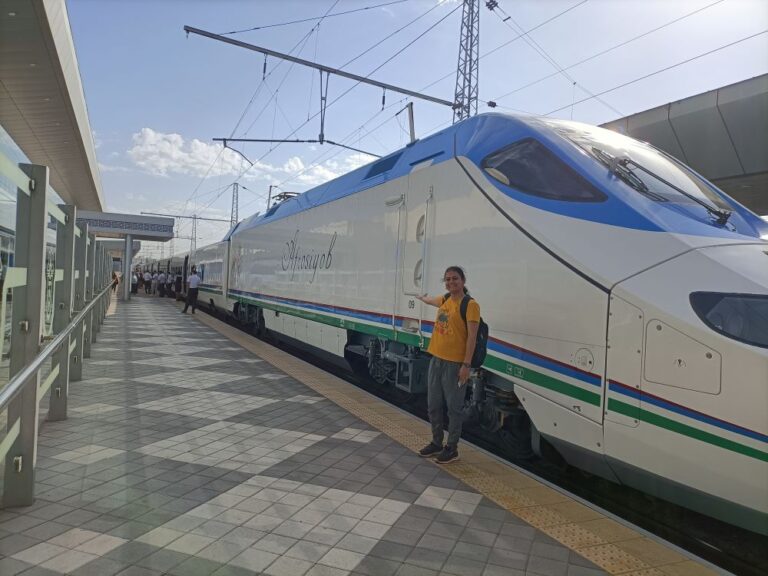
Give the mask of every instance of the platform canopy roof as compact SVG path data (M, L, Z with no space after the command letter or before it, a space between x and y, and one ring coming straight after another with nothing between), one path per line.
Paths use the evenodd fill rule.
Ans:
M0 4L0 123L32 163L46 165L50 168L50 183L64 201L83 209L102 211L104 205L100 177L75 50L64 0L3 0Z
M102 238L124 238L128 235L135 239L164 242L170 240L174 237L174 219L166 217L100 212L78 210L76 217L78 225L88 224L88 232Z
M768 74L766 74L642 112L604 124L605 127L650 143L683 161L712 181L727 193L760 215L768 215Z

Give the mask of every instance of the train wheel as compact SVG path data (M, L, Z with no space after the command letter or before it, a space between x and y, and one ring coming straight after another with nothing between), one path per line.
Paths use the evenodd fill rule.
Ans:
M366 358L358 354L349 352L345 349L344 357L350 367L351 370L355 376L363 380L371 379L368 368L368 362Z
M499 435L500 441L504 450L512 460L530 460L534 458L535 454L532 447L531 423L527 414L521 410L516 410L508 415L505 419L503 426L499 431Z
M502 418L500 413L491 402L485 402L478 407L478 424L485 433L490 434L496 433L502 427Z

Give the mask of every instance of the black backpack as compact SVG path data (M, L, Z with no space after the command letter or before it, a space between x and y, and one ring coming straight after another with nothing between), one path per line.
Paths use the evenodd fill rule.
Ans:
M470 364L471 368L480 368L485 360L487 353L487 349L489 330L488 326L481 317L479 322L475 346ZM467 325L467 320L466 316L469 302L472 300L472 297L465 293L460 305L460 313L466 327ZM443 302L450 298L450 293L446 293Z

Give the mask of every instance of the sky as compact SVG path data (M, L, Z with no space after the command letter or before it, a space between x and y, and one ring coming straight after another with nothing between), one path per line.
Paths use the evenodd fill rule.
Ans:
M147 211L230 220L232 182L240 182L239 219L265 209L269 185L279 186L278 191L301 192L373 160L373 156L327 145L250 143L232 144L240 153L221 147L213 138L317 139L321 126L319 72L270 57L255 52L182 31L184 24L247 42L451 101L455 87L462 2L449 0L66 0L108 211L135 213ZM498 0L498 9L491 11L480 1L479 112L488 112L491 100L500 112L547 115L598 124L768 72L768 28L768 3L763 0ZM328 83L324 137L381 156L407 144L407 115L398 113L409 100L398 94L332 75ZM414 99L416 136L420 138L451 124L451 108ZM178 219L179 238L168 244L144 243L142 256L157 256L188 251L191 220ZM229 228L228 222L198 222L197 247L220 240Z

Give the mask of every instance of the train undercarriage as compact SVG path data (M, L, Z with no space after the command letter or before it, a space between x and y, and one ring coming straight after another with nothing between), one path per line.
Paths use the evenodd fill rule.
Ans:
M514 460L525 460L541 454L542 441L516 396L511 384L482 369L472 371L467 389L463 414L465 424L479 429L487 438L500 445L506 456ZM389 387L399 392L400 398L409 399L421 394L426 402L428 369L431 356L417 347L349 330L344 356L352 370L358 377L373 380L377 385Z
M513 384L483 369L472 370L463 412L465 426L480 433L484 438L500 448L506 457L515 460L528 460L539 456L561 460L538 432L520 403L513 389ZM344 348L344 363L359 380L373 384L382 391L389 391L397 403L412 403L426 405L428 368L431 356L417 347L347 329L347 339ZM262 308L237 301L228 317L256 336L263 337L268 333Z

